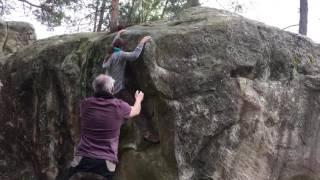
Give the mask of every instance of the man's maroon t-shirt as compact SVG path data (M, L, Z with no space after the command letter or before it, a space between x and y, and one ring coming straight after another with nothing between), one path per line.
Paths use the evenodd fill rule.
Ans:
M91 97L86 99L81 102L80 111L81 134L81 138L76 153L77 156L90 157L90 158L103 159L111 161L117 164L118 160L117 156L118 152L118 149L120 130L121 125L128 119L131 111L131 107L125 102L121 100L115 98L107 99L100 97Z

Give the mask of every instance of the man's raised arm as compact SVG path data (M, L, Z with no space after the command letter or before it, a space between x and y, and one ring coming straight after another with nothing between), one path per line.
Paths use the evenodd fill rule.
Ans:
M144 97L144 93L141 91L136 91L135 96L135 102L133 106L131 107L131 111L129 117L131 118L136 116L140 114L141 108L141 102L143 101Z
M0 93L1 91L2 86L3 88L3 85L0 79Z

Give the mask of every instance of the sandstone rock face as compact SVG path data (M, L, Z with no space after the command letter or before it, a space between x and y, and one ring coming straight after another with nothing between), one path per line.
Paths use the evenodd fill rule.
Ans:
M26 46L30 44L36 40L36 37L34 29L31 24L30 24L23 22L18 22L10 21L6 22L4 21L0 21L0 57L3 56L13 53Z
M185 11L173 21L165 21L139 26L130 27L124 38L129 41L128 49L132 49L143 35L151 35L153 39L152 43L148 44L141 58L128 66L129 89L142 89L145 93L146 99L143 104L160 136L160 144L150 144L142 140L140 131L135 122L140 119L127 123L122 130L120 152L121 161L117 169L116 180L303 180L317 180L320 176L320 74L320 50L318 45L303 37L252 21L227 12L206 8L193 8ZM0 107L0 166L2 179L61 179L72 158L73 150L79 137L78 106L81 99L92 94L91 83L95 76L103 72L100 65L114 35L103 34L79 34L57 37L39 41L20 52L12 55L1 66L0 79L4 79Z

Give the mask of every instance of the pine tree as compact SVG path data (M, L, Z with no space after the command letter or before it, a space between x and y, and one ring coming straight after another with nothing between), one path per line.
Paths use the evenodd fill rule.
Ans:
M299 29L299 33L305 35L307 35L307 31L308 19L308 0L300 0L300 14Z

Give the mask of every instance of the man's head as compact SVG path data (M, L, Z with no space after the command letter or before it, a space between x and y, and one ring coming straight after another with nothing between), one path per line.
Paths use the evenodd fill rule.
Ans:
M101 74L96 77L92 84L94 91L95 94L100 93L108 93L112 94L113 92L114 84L115 80L111 77L107 75Z

